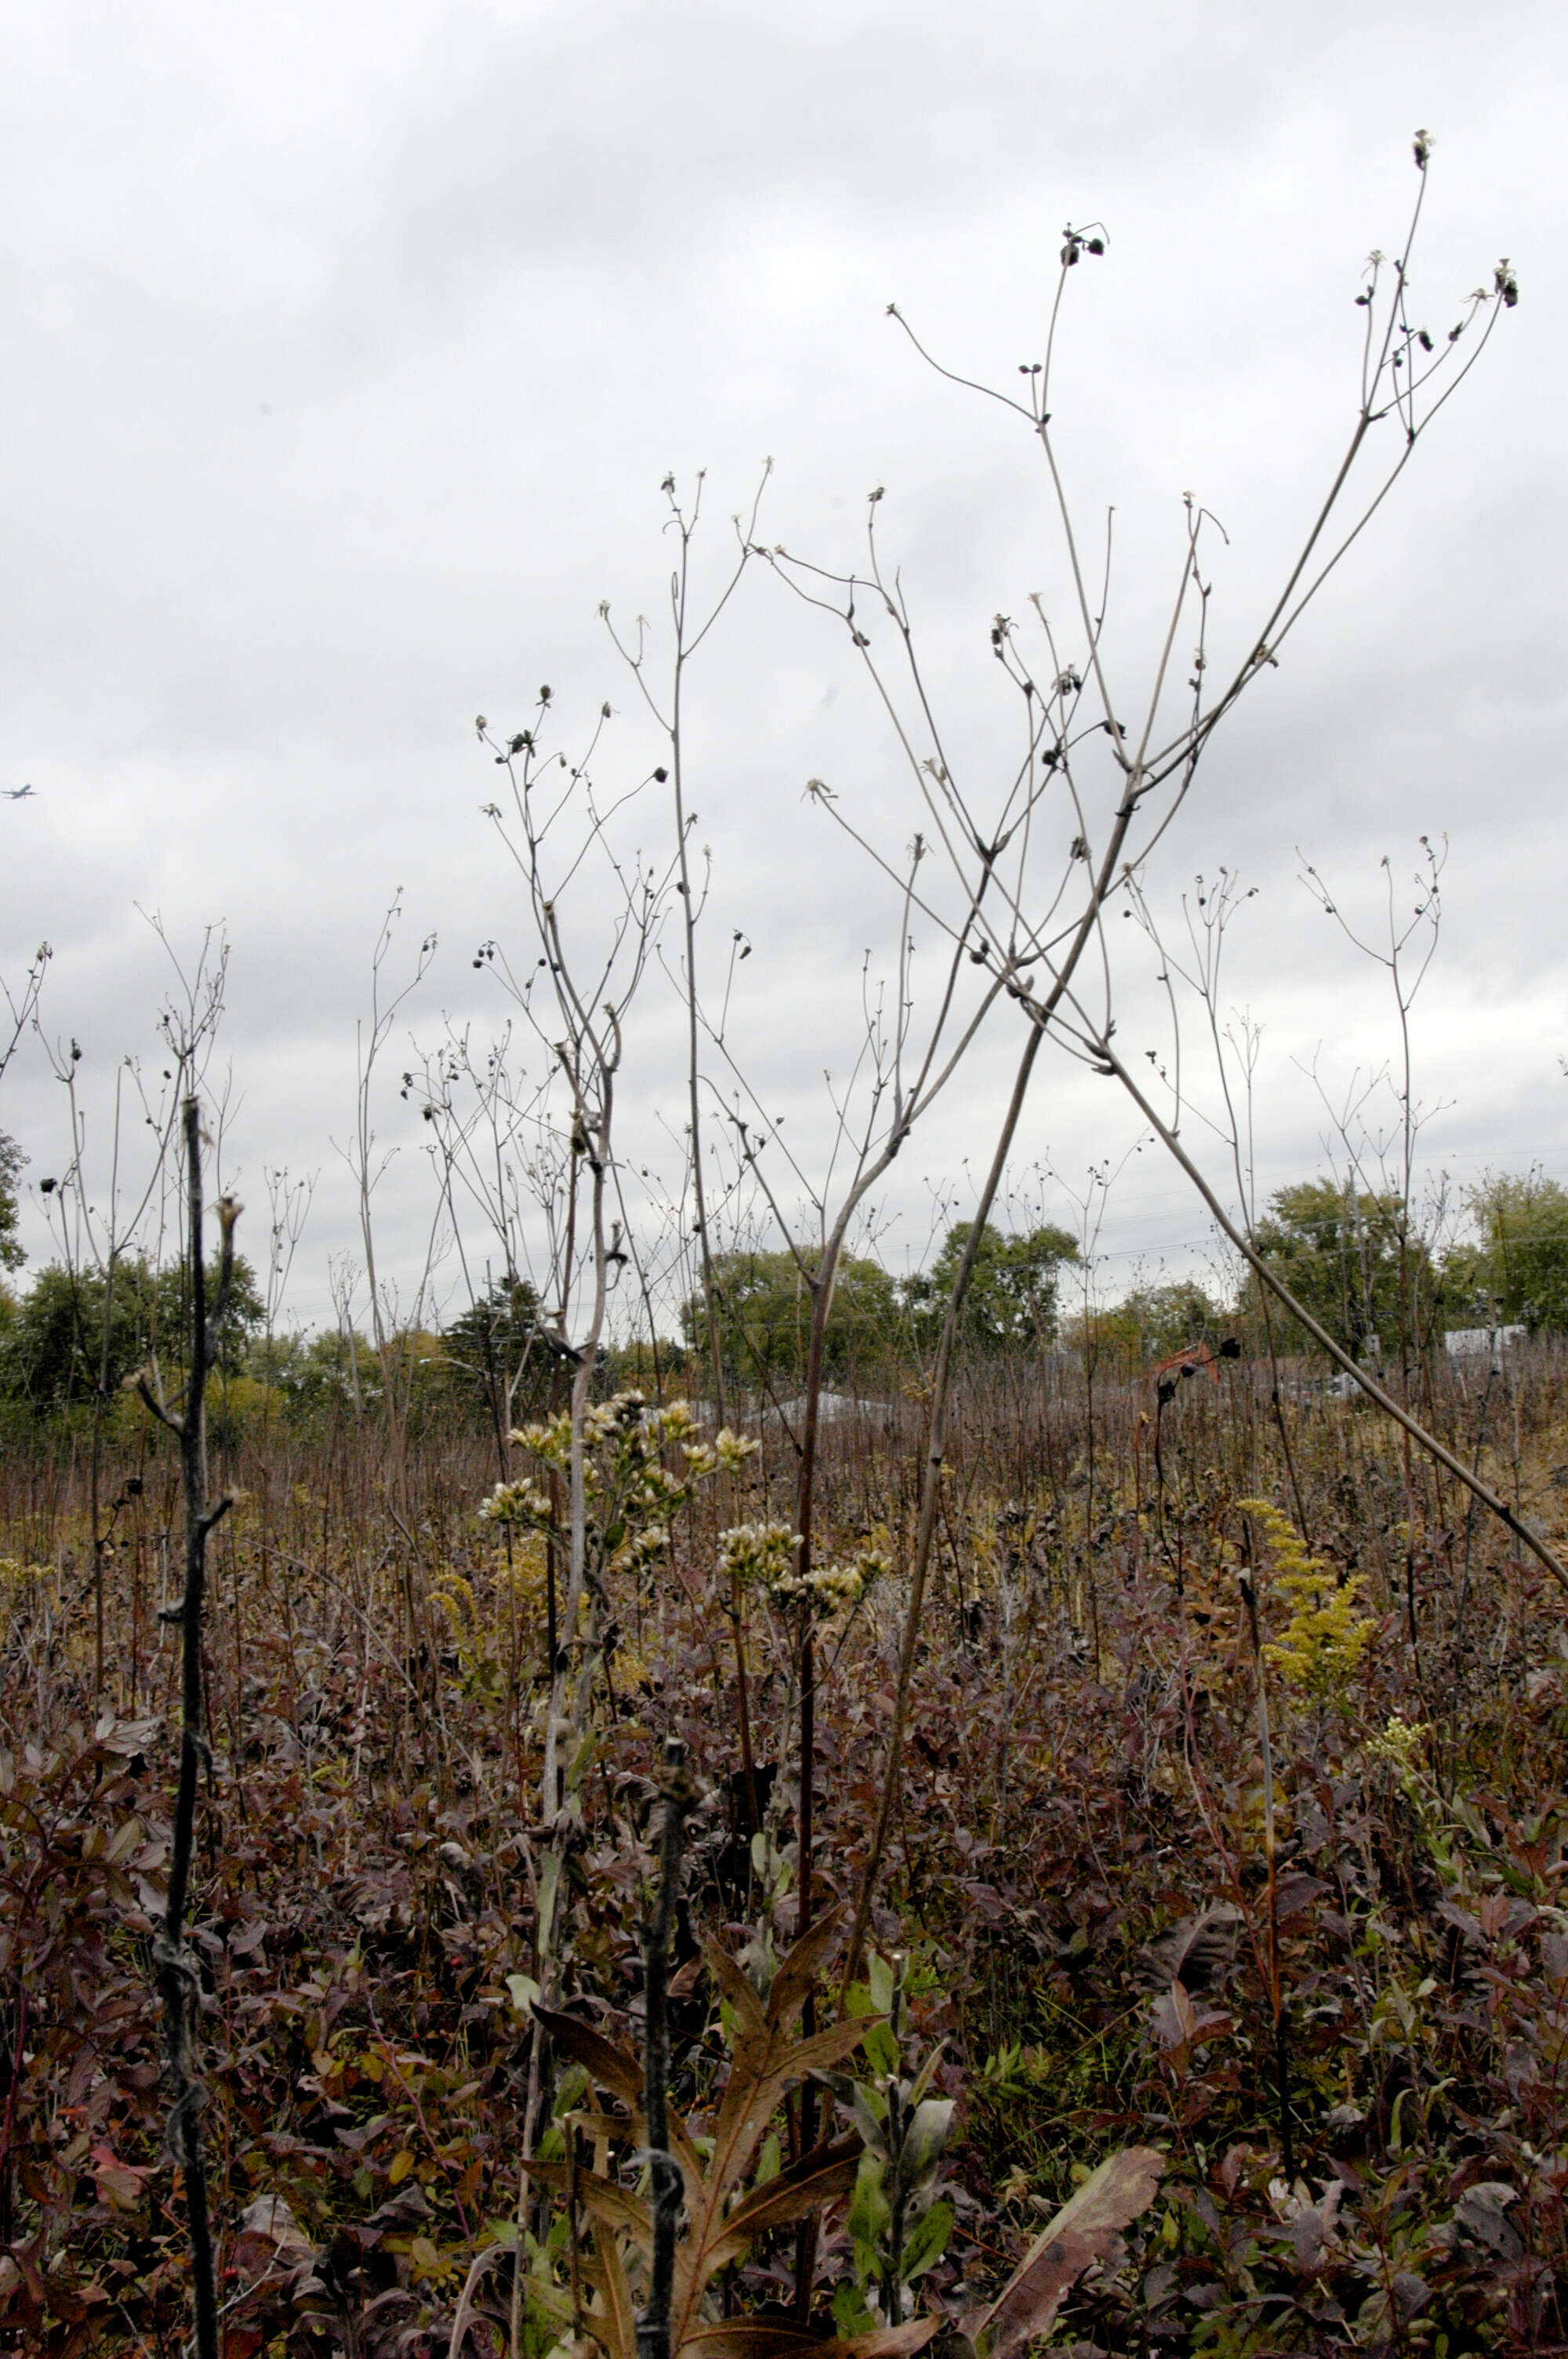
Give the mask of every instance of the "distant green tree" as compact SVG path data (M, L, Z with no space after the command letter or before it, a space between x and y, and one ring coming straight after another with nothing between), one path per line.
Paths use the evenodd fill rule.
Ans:
M43 1414L103 1396L112 1397L156 1348L170 1383L177 1382L186 1281L178 1266L156 1271L144 1256L129 1256L115 1262L110 1272L75 1270L56 1262L38 1271L0 1333L0 1393ZM219 1364L236 1373L244 1361L247 1339L265 1314L252 1270L237 1257L229 1310L220 1342ZM215 1257L210 1274L215 1286L218 1266Z
M667 1396L672 1387L684 1391L700 1389L701 1369L689 1362L686 1344L672 1337L660 1337L655 1347L645 1335L637 1334L609 1349L611 1391L627 1388L643 1389L652 1397L655 1386L655 1366Z
M733 1252L716 1256L712 1264L722 1357L729 1372L742 1385L756 1383L764 1375L770 1383L800 1381L805 1375L811 1315L810 1295L793 1256L786 1251ZM838 1383L854 1371L884 1364L896 1344L900 1310L897 1290L887 1272L869 1258L847 1256L840 1264L824 1343L824 1372L828 1382ZM699 1293L684 1303L681 1317L682 1331L694 1366L707 1365L708 1351L707 1306Z
M146 1360L157 1328L157 1278L145 1260L136 1257L116 1264L111 1281L96 1271L80 1272L56 1263L38 1270L17 1303L16 1314L0 1337L0 1390L41 1415L96 1397L102 1381L105 1395L116 1392L126 1375Z
M1024 1233L1002 1233L988 1223L982 1232L962 1316L961 1339L973 1350L988 1354L1049 1348L1056 1338L1060 1269L1079 1260L1076 1242L1066 1230L1046 1223ZM972 1223L959 1222L950 1227L931 1269L905 1281L903 1297L917 1340L929 1347L939 1333L952 1284L972 1233Z
M308 1336L293 1334L257 1338L246 1355L246 1374L276 1389L291 1423L308 1425L335 1410L362 1411L379 1405L382 1393L381 1363L370 1339L333 1327Z
M1270 1197L1267 1215L1258 1225L1254 1244L1302 1304L1344 1349L1358 1356L1379 1345L1388 1353L1397 1349L1401 1321L1400 1203L1396 1194L1362 1191L1320 1178L1285 1187ZM1438 1299L1440 1273L1424 1241L1410 1234L1404 1246L1404 1299L1410 1343L1418 1346L1427 1342ZM1306 1336L1290 1321L1282 1333L1276 1314L1275 1332L1286 1350L1305 1348ZM1260 1289L1254 1277L1244 1290L1244 1306L1257 1314Z
M533 1286L524 1278L495 1281L444 1329L442 1338L445 1363L454 1392L473 1415L504 1430L540 1408L549 1390L550 1353L538 1326L538 1298Z
M1195 1279L1184 1278L1132 1288L1121 1307L1137 1324L1141 1354L1144 1361L1162 1361L1196 1343L1217 1343L1228 1328L1227 1315L1222 1305Z
M1136 1309L1125 1300L1108 1305L1077 1305L1062 1319L1060 1332L1062 1343L1091 1377L1120 1380L1139 1375L1147 1362L1143 1332Z
M0 1133L0 1268L16 1269L21 1266L25 1256L17 1233L18 1210L16 1186L21 1169L27 1159L15 1140L6 1134Z
M306 1338L296 1331L275 1332L269 1336L264 1332L252 1339L245 1354L244 1374L258 1383L285 1393L297 1378L308 1347Z
M1459 1248L1446 1265L1454 1294L1476 1320L1526 1323L1532 1330L1568 1331L1568 1190L1534 1169L1524 1174L1493 1174L1468 1193L1465 1202L1478 1233L1478 1241Z
M212 1360L214 1370L227 1375L239 1373L245 1365L254 1340L265 1324L265 1307L253 1267L243 1256L236 1255L225 1311ZM177 1361L189 1320L189 1277L183 1262L162 1267L156 1279L157 1326L159 1353L168 1364ZM216 1288L220 1261L215 1254L206 1270L209 1300Z

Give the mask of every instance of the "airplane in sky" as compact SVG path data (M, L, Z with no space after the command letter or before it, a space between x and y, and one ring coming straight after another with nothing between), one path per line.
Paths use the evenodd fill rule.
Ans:
M30 782L19 788L3 790L9 799L17 800L32 797L34 793L34 788Z

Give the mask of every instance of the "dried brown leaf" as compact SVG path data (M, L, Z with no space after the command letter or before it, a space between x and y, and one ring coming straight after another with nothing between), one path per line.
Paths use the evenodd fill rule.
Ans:
M731 2042L732 2070L749 2071L766 2047L770 2030L762 2005L741 1968L717 1941L710 1939L705 1943L705 1953L718 1986L731 2010L735 2021Z
M707 1962L700 1954L689 1958L669 1980L667 1995L671 1999L683 2000L690 1996L697 1986Z
M634 2110L640 2108L644 2098L642 2068L627 2051L617 2048L589 2026L575 2018L535 2003L532 2009L533 2019L544 2028L560 2051L581 2062L599 2084L620 2096Z
M584 2274L601 2299L602 2314L595 2314L587 2321L596 2340L600 2342L611 2359L635 2359L635 2310L630 2285L614 2235L595 2232L593 2254L584 2262Z
M541 2161L535 2158L528 2166L530 2174L564 2202L574 2191L578 2204L594 2220L628 2233L644 2256L652 2251L652 2225L648 2203L616 2182L593 2171L579 2169L574 2175L565 2161Z
M1153 2148L1131 2147L1110 2157L1089 2177L1033 2242L1011 2280L993 2302L966 2315L960 2328L979 2348L983 2335L985 2359L1014 2359L1034 2338L1049 2332L1065 2292L1092 2262L1104 2258L1117 2234L1154 2200L1164 2160Z
M940 2316L930 2316L880 2329L826 2346L829 2354L845 2354L845 2359L906 2359L925 2347L947 2321Z
M845 2340L824 2341L798 2326L769 2320L739 2319L697 2328L680 2346L680 2359L911 2359L930 2342L945 2322L940 2317L925 2317Z
M707 2174L718 2200L722 2201L744 2178L752 2155L778 2104L789 2087L839 2062L859 2047L875 2018L850 2019L795 2043L776 2033L764 2034L761 2047L752 2048L749 2060L736 2053L714 2128L712 2158Z
M698 2327L676 2347L679 2359L824 2359L834 2348L803 2328L777 2321L742 2318Z
M688 2199L689 2223L676 2256L676 2298L672 2311L673 2338L677 2348L684 2332L694 2326L703 2294L717 2267L743 2246L734 2236L735 2216L725 2218L729 2201L746 2175L758 2145L785 2090L849 2055L862 2041L872 2017L838 2024L807 2038L793 2042L764 2025L752 2040L750 2062L737 2052L714 2129L711 2156L699 2190ZM777 2179L747 2201L765 2207L781 2183ZM762 2232L754 2221L750 2234Z
M470 2327L481 2321L485 2314L479 2309L476 2297L483 2278L499 2261L509 2255L511 2247L496 2243L482 2249L474 2256L466 2276L454 2317L447 2349L447 2359L461 2359Z
M776 1971L768 1993L765 2011L767 2024L771 2029L787 2028L801 2010L817 1976L821 1962L844 1914L844 1904L839 1902L824 1914L794 1946Z
M791 2045L770 2068L760 2086L759 2096L767 2093L769 2113L788 2088L801 2081L829 2071L855 2051L871 2029L887 2018L878 2017L844 2019Z
M779 2173L743 2200L724 2220L720 2234L706 2249L704 2259L708 2275L745 2251L757 2237L793 2223L853 2187L862 2152L859 2136L843 2139L812 2153Z
M1144 1946L1140 1955L1146 1980L1153 1987L1162 1989L1179 1983L1190 1995L1219 1989L1234 1959L1243 1913L1232 1903L1218 1900L1184 1919L1160 1939Z
M532 2013L561 2051L582 2064L600 2085L623 2099L630 2108L632 2131L638 2141L646 2141L643 2076L636 2060L579 2019L535 2004ZM669 2147L686 2181L687 2205L693 2205L703 2176L702 2162L683 2123L672 2108L669 2114ZM586 2116L598 2131L599 2117Z

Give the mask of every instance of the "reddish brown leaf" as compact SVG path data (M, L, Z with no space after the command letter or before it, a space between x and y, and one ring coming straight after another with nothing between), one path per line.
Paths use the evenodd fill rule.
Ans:
M1331 1887L1324 1881L1299 1870L1280 1876L1276 1888L1275 1906L1278 1918L1281 1923L1301 1914Z
M92 2151L98 2200L115 2212L136 2210L143 2200L146 2171L120 2162L107 2145L100 2145Z

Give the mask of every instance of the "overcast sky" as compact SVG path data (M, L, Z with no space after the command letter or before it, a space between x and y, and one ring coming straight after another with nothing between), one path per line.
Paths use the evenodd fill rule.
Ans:
M873 485L884 551L902 566L945 729L983 788L1009 727L988 630L1064 582L1041 454L1020 420L925 370L885 311L893 299L944 361L1010 391L1042 350L1064 222L1104 221L1109 253L1075 276L1060 333L1052 429L1079 526L1098 553L1117 515L1108 662L1129 706L1145 690L1191 490L1226 529L1212 549L1216 634L1242 649L1328 483L1355 416L1364 258L1399 251L1415 188L1411 132L1436 138L1411 308L1441 337L1506 253L1522 299L1338 576L1216 744L1147 880L1161 910L1226 862L1259 890L1234 931L1227 994L1263 1025L1256 1113L1264 1187L1324 1166L1312 1060L1334 1095L1396 1049L1393 1000L1299 884L1298 846L1358 923L1378 924L1385 853L1404 891L1423 834L1449 841L1443 936L1413 1027L1425 1162L1467 1181L1487 1167L1568 1172L1562 793L1567 201L1558 136L1568 27L1560 6L1149 5L98 5L5 8L0 428L0 785L35 793L0 805L0 974L15 988L39 938L54 945L41 1018L49 1039L76 1040L96 1201L117 1071L159 1054L154 1023L168 974L147 911L188 959L211 923L232 946L221 1062L233 1073L226 1160L264 1250L265 1167L320 1174L290 1298L304 1319L328 1316L328 1260L355 1247L346 1143L376 931L398 886L405 908L385 973L406 977L427 933L439 947L396 1027L373 1120L393 1162L378 1196L382 1265L414 1284L434 1202L417 1108L395 1080L452 1023L486 1038L505 1013L477 944L530 962L524 902L481 812L497 782L472 721L521 729L547 680L569 745L612 704L595 770L607 786L643 773L649 741L596 611L659 619L671 554L660 480L708 470L698 567L716 581L770 455L761 536L832 566L852 560ZM853 1059L861 960L896 939L893 903L802 788L821 776L870 838L897 853L920 821L908 776L842 632L751 571L691 677L688 788L715 864L704 954L751 939L729 1037L812 1170L827 1139L823 1075ZM983 1159L1018 1041L1000 1022L883 1190L885 1250L896 1267L925 1247L933 1199ZM1145 1152L1117 1180L1099 1240L1110 1280L1201 1260L1207 1222L1183 1182ZM655 971L628 1051L622 1152L673 1182L683 1116L678 1011ZM1108 1082L1046 1060L1020 1146L1074 1186L1136 1136ZM0 1122L29 1154L28 1188L66 1161L63 1093L34 1041L0 1083ZM1125 956L1123 1038L1163 1048L1147 946ZM657 851L668 815L648 803L635 823ZM35 1263L49 1249L32 1195L25 1232Z

